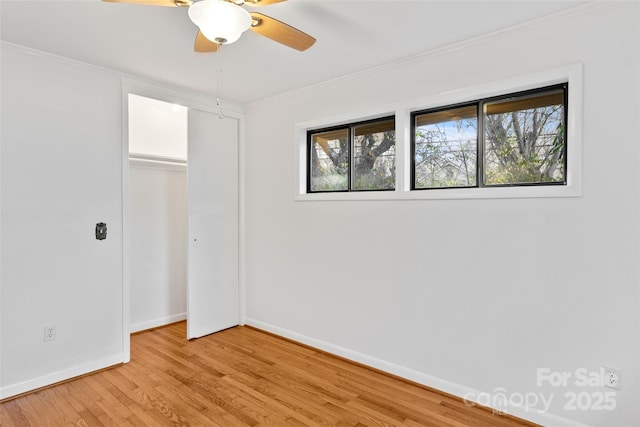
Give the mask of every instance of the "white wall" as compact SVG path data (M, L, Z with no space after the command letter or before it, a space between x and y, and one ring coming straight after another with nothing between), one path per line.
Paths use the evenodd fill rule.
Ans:
M639 425L638 401L639 351L639 174L639 5L635 2L609 2L592 5L398 63L256 103L247 108L246 191L246 246L247 322L461 395L470 392L542 393L554 403L547 414L513 409L519 416L556 426L566 419L601 426ZM381 201L293 201L295 123L348 115L380 108L381 115L397 102L526 75L579 62L584 70L583 160L583 196L578 198ZM564 410L567 392L603 392L611 389L578 387L572 382L560 388L537 387L536 368L549 368L554 371L597 370L604 362L623 369L623 389L617 392L615 410Z
M33 55L2 44L2 49L1 212L1 361L0 396L4 397L123 361L122 226L121 82L119 77L90 68L40 55ZM94 229L96 222L107 222L108 238L102 241L95 240ZM57 326L57 340L44 343L44 324Z
M186 319L186 288L187 220L186 169L185 165L171 165L159 163L131 160L129 173L130 227L131 323L131 331L134 332L181 320Z
M128 94L128 109L129 113L128 134L129 152L133 154L143 154L161 157L186 160L187 156L187 121L188 109L183 106L133 94Z
M215 98L156 83L44 53L0 42L1 65L0 214L0 399L31 390L128 360L130 307L130 238L122 232L129 224L128 172L123 144L123 95L129 92L218 114ZM241 132L239 148L243 150L244 109L240 104L225 102L227 113L239 120ZM95 241L94 228L99 220L108 223L108 239ZM44 325L57 326L57 340L44 343ZM242 195L244 180L240 177Z

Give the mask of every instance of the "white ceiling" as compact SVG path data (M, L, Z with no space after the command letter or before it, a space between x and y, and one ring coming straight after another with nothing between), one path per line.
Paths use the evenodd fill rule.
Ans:
M315 45L305 52L298 52L249 31L237 42L224 47L222 55L193 53L193 43L197 30L187 16L187 9L108 3L97 0L0 0L1 40L215 96L217 84L217 60L222 60L222 98L245 104L271 96L386 63L583 4L586 0L466 0L294 0L253 9L287 23L317 38Z

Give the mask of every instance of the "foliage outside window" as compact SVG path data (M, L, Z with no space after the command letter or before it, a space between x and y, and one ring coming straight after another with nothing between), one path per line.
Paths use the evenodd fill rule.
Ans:
M391 117L367 122L355 123L333 128L308 131L308 179L307 188L308 192L367 191L374 190L395 190L395 119Z
M432 189L436 188L566 184L566 112L567 84L479 101L465 105L413 113L413 159L413 189Z
M431 112L415 117L414 150L415 188L433 188L468 187L476 185L477 161L477 105L463 107Z

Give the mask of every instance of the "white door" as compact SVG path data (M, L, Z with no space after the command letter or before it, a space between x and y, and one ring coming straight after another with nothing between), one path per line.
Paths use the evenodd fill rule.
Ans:
M188 120L188 271L188 290L187 339L197 338L239 324L238 291L238 120L230 118L220 119L216 114L190 109Z

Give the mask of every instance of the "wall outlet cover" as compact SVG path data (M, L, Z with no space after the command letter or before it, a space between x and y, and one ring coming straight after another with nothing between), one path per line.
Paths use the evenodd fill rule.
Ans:
M44 328L44 341L52 341L56 339L56 326L54 325L45 325Z
M622 371L621 369L608 366L604 366L603 380L604 386L609 388L618 389L618 391L621 387L621 379Z

